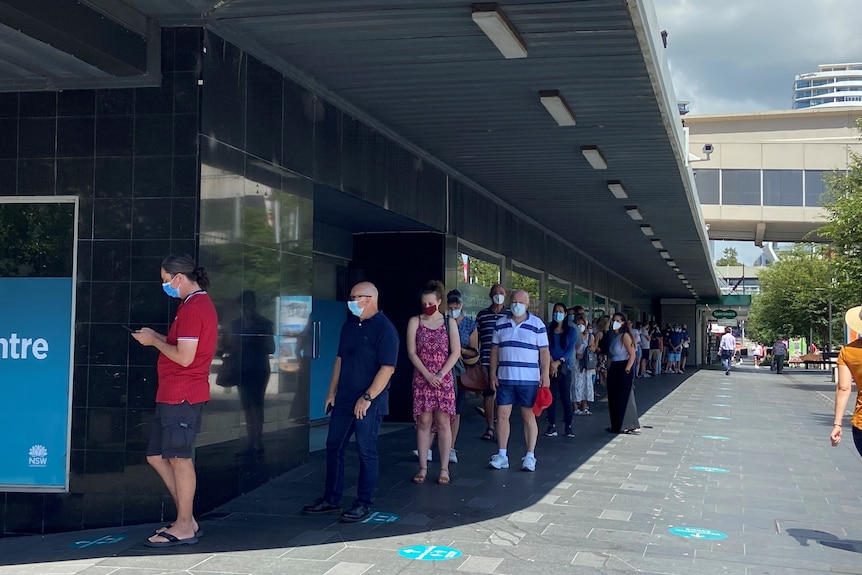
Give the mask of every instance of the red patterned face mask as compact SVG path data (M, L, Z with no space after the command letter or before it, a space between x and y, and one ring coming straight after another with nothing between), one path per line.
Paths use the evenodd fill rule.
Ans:
M435 314L437 310L437 306L435 305L431 305L429 306L423 306L423 312L426 316L430 316Z

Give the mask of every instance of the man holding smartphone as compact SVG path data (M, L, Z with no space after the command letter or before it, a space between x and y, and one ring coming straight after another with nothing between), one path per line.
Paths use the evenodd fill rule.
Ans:
M389 383L397 362L399 340L397 331L389 319L378 309L378 290L371 282L362 282L352 287L348 307L352 315L343 325L328 394L325 401L326 410L331 416L326 444L327 464L324 494L312 504L303 507L303 513L310 515L340 513L343 522L357 522L369 517L378 475L379 460L377 446L378 434L383 417L388 414L388 395ZM360 462L356 499L351 509L342 513L341 501L344 489L345 463L345 451L350 439L354 434Z

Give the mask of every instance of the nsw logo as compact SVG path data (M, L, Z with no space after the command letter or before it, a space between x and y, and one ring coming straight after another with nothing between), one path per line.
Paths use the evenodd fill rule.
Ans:
M47 463L48 450L42 445L38 444L33 446L29 449L29 467L45 467Z

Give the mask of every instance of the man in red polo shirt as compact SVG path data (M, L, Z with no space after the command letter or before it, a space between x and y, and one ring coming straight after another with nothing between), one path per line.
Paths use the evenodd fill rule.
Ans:
M193 516L193 504L196 487L196 475L192 458L196 434L199 430L203 405L210 399L208 375L216 346L218 326L216 310L205 289L210 284L205 269L197 266L191 256L170 256L163 261L161 268L162 287L167 295L182 300L167 335L160 334L149 328L144 328L131 334L142 345L155 347L160 353L158 360L158 387L156 397L156 409L147 452L147 461L158 473L173 498L177 511L176 521L166 528L157 530L144 544L153 547L166 547L198 543L198 525Z

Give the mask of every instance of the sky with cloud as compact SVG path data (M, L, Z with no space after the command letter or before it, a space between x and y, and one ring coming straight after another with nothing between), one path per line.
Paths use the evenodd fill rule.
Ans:
M689 100L692 114L714 114L789 109L792 103L792 89L795 75L816 71L819 64L862 62L862 0L653 0L660 27L668 31L667 55L672 73L675 93L679 100ZM718 259L726 247L735 247L743 263L751 264L761 252L752 242L716 242L714 255Z
M855 62L862 62L862 0L654 0L660 27L668 31L667 55L670 63L677 99L690 101L691 112L697 114L727 113L791 108L792 83L796 74L817 71L817 64Z

